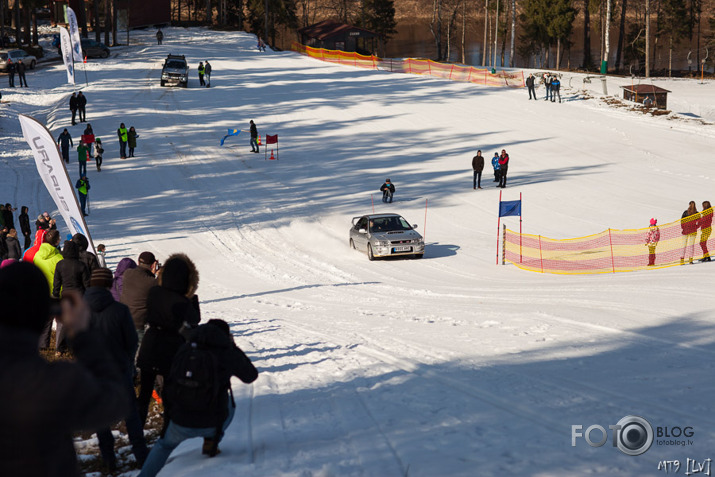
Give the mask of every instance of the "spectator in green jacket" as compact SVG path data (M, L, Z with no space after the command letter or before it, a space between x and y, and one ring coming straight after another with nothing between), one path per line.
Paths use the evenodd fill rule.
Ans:
M86 168L89 155L89 148L84 142L80 142L77 148L78 157L79 165L79 176L82 177L86 176L87 170Z

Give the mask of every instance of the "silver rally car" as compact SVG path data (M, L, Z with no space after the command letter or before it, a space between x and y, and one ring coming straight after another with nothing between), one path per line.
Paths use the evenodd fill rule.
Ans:
M422 258L424 253L424 241L422 236L414 230L417 226L411 225L401 216L397 214L374 214L353 218L349 242L351 248L366 252L369 260L381 257L405 255L411 255L415 258Z

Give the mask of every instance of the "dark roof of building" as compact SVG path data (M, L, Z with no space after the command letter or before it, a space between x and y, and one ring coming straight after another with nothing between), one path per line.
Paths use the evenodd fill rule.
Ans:
M373 36L378 36L375 32L366 29L332 21L330 20L325 20L318 23L299 29L297 33L322 41L336 35L341 34L347 31L359 31L367 33Z
M654 85L645 85L641 85L627 86L620 86L624 89L634 93L641 94L667 93L671 91L659 87Z

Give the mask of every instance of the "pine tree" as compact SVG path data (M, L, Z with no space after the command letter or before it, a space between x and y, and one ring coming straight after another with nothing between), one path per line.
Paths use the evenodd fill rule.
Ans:
M397 31L395 28L397 24L395 17L394 0L365 0L364 5L365 27L379 34L380 46L380 52L384 57L384 49L385 45L389 40Z

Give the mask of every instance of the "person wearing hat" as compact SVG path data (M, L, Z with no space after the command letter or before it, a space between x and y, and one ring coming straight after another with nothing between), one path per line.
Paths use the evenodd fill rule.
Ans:
M645 240L645 244L648 248L649 252L649 261L648 266L654 266L655 264L656 255L655 253L657 244L660 239L660 231L657 225L657 219L651 217L650 221L650 225Z
M158 274L158 282L160 286L151 288L148 293L146 321L148 328L140 346L136 363L141 372L139 395L137 399L140 417L144 423L148 413L148 409L157 376L167 377L174 357L178 349L185 341L183 330L197 326L201 319L198 298L195 294L198 287L199 275L194 263L185 254L172 254ZM125 278L125 292L128 285Z
M145 331L147 312L147 300L150 289L158 285L155 276L159 265L153 253L146 251L139 254L137 268L127 269L123 276L122 285L122 291L120 297L120 302L128 306L138 335L139 344L141 344Z
M138 414L133 383L134 373L134 358L138 344L137 333L128 307L115 301L110 291L113 284L113 273L107 268L97 268L91 273L90 285L85 294L85 299L91 311L90 329L97 331L102 337L104 345L111 355L114 362L120 370L123 378L123 391L132 401L128 414L123 416L132 450L138 464L142 464L149 453L143 434L143 427ZM114 439L111 428L108 426L97 431L100 453L107 468L111 471L116 470L116 456L114 450Z
M42 476L57 475L79 477L80 473L73 443L73 434L81 430L93 430L110 425L127 414L131 400L125 391L119 372L98 336L89 330L90 312L85 302L71 291L63 302L61 310L52 310L48 284L41 271L31 263L19 262L0 269L0 355L0 389L0 423L0 476ZM48 362L39 355L38 342L41 333L53 314L60 314L74 353L75 360Z
M393 197L395 190L395 186L391 182L391 181L388 177L385 182L380 188L379 190L383 192L383 196L382 201L386 203L389 201L389 203L392 203Z

